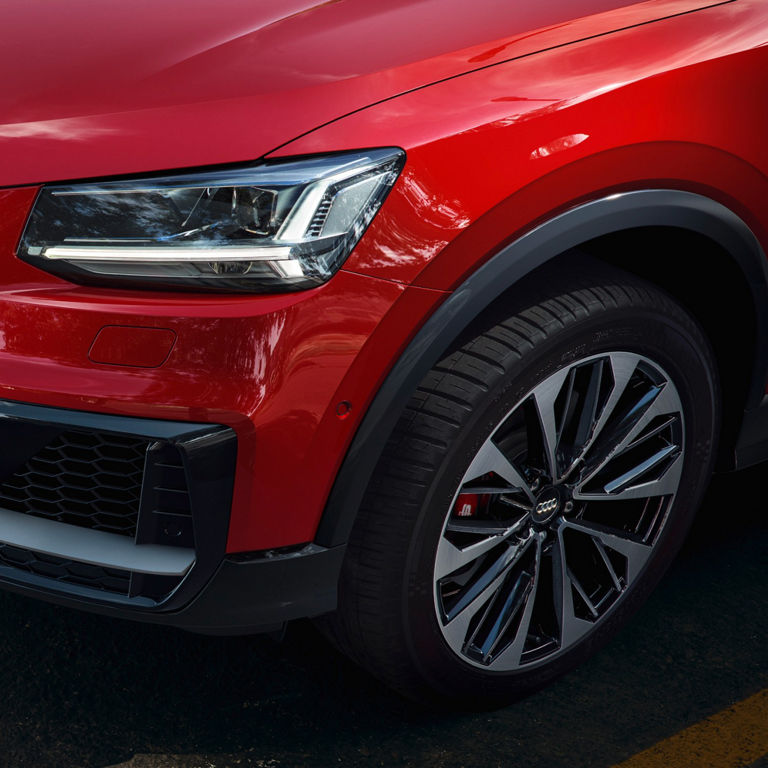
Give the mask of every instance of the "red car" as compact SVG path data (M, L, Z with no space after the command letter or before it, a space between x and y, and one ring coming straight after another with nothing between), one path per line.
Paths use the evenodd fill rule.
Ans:
M2 9L0 171L0 579L8 590L106 614L220 634L276 631L291 619L316 616L336 643L386 682L409 695L465 706L494 704L539 686L586 658L618 630L658 582L686 534L713 468L734 469L768 458L768 286L764 251L768 243L768 4L763 0L583 0L540 3L442 0L256 2L245 0L45 4L8 0Z

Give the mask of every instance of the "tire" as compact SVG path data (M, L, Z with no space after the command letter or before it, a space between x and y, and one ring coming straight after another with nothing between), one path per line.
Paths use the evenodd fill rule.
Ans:
M523 293L529 296L504 320L475 328L427 374L410 399L374 472L353 530L341 578L338 610L330 619L330 631L341 648L380 679L411 698L463 709L495 707L536 689L585 660L622 627L655 587L683 541L710 477L718 429L719 391L711 347L696 322L666 294L640 279L585 259L565 274L549 272Z

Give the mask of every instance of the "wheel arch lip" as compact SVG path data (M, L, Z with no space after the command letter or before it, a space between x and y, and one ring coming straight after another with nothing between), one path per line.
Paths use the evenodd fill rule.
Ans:
M597 237L643 226L668 226L689 230L714 240L737 263L749 286L755 310L757 339L752 373L747 395L746 410L756 408L763 398L768 370L768 268L762 246L748 225L728 207L702 194L670 189L644 189L613 194L575 206L537 226L500 250L465 279L429 317L396 361L372 401L356 432L335 479L315 537L315 543L324 546L338 546L348 540L367 485L385 445L408 399L423 377L448 347L485 308L529 273L559 255Z

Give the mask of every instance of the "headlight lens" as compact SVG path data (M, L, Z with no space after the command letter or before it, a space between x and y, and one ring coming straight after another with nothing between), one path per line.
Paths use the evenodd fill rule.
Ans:
M404 153L398 149L380 149L261 164L251 168L137 180L44 187L34 205L21 242L19 256L27 262L75 282L195 290L271 292L309 288L327 281L340 267L377 212L404 165Z

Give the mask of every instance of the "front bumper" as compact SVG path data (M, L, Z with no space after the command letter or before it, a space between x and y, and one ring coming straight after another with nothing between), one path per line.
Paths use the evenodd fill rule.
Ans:
M311 544L286 550L225 556L237 451L236 433L225 426L131 418L0 401L0 548L0 583L11 590L108 614L227 634L273 629L289 619L333 610L342 548L328 550Z
M12 508L0 497L0 587L114 615L223 632L270 629L288 619L333 609L342 551L312 548L326 501L342 460L374 393L409 339L447 294L340 270L325 286L285 295L218 296L93 288L73 285L19 261L14 252L36 190L25 188L0 191L0 406L0 424L11 424L10 412L40 425L39 439L55 424L121 435L134 443L132 473L152 441L166 441L179 462L208 454L197 445L235 452L226 472L210 483L204 473L217 464L202 458L185 479L197 506L194 544L185 544L194 563L186 572L177 554L147 574L126 560L137 549L122 542L101 565L83 561L83 549L98 550L104 537L85 536L74 550L36 552L36 539L16 524L28 509ZM22 464L28 460L16 436L0 437L0 455ZM141 524L137 547L177 545L157 538L160 527ZM355 250L378 248L372 225ZM56 528L37 524L46 541L57 540ZM1 545L5 521L20 533ZM76 525L67 513L52 524ZM107 594L116 581L122 582L122 594Z

